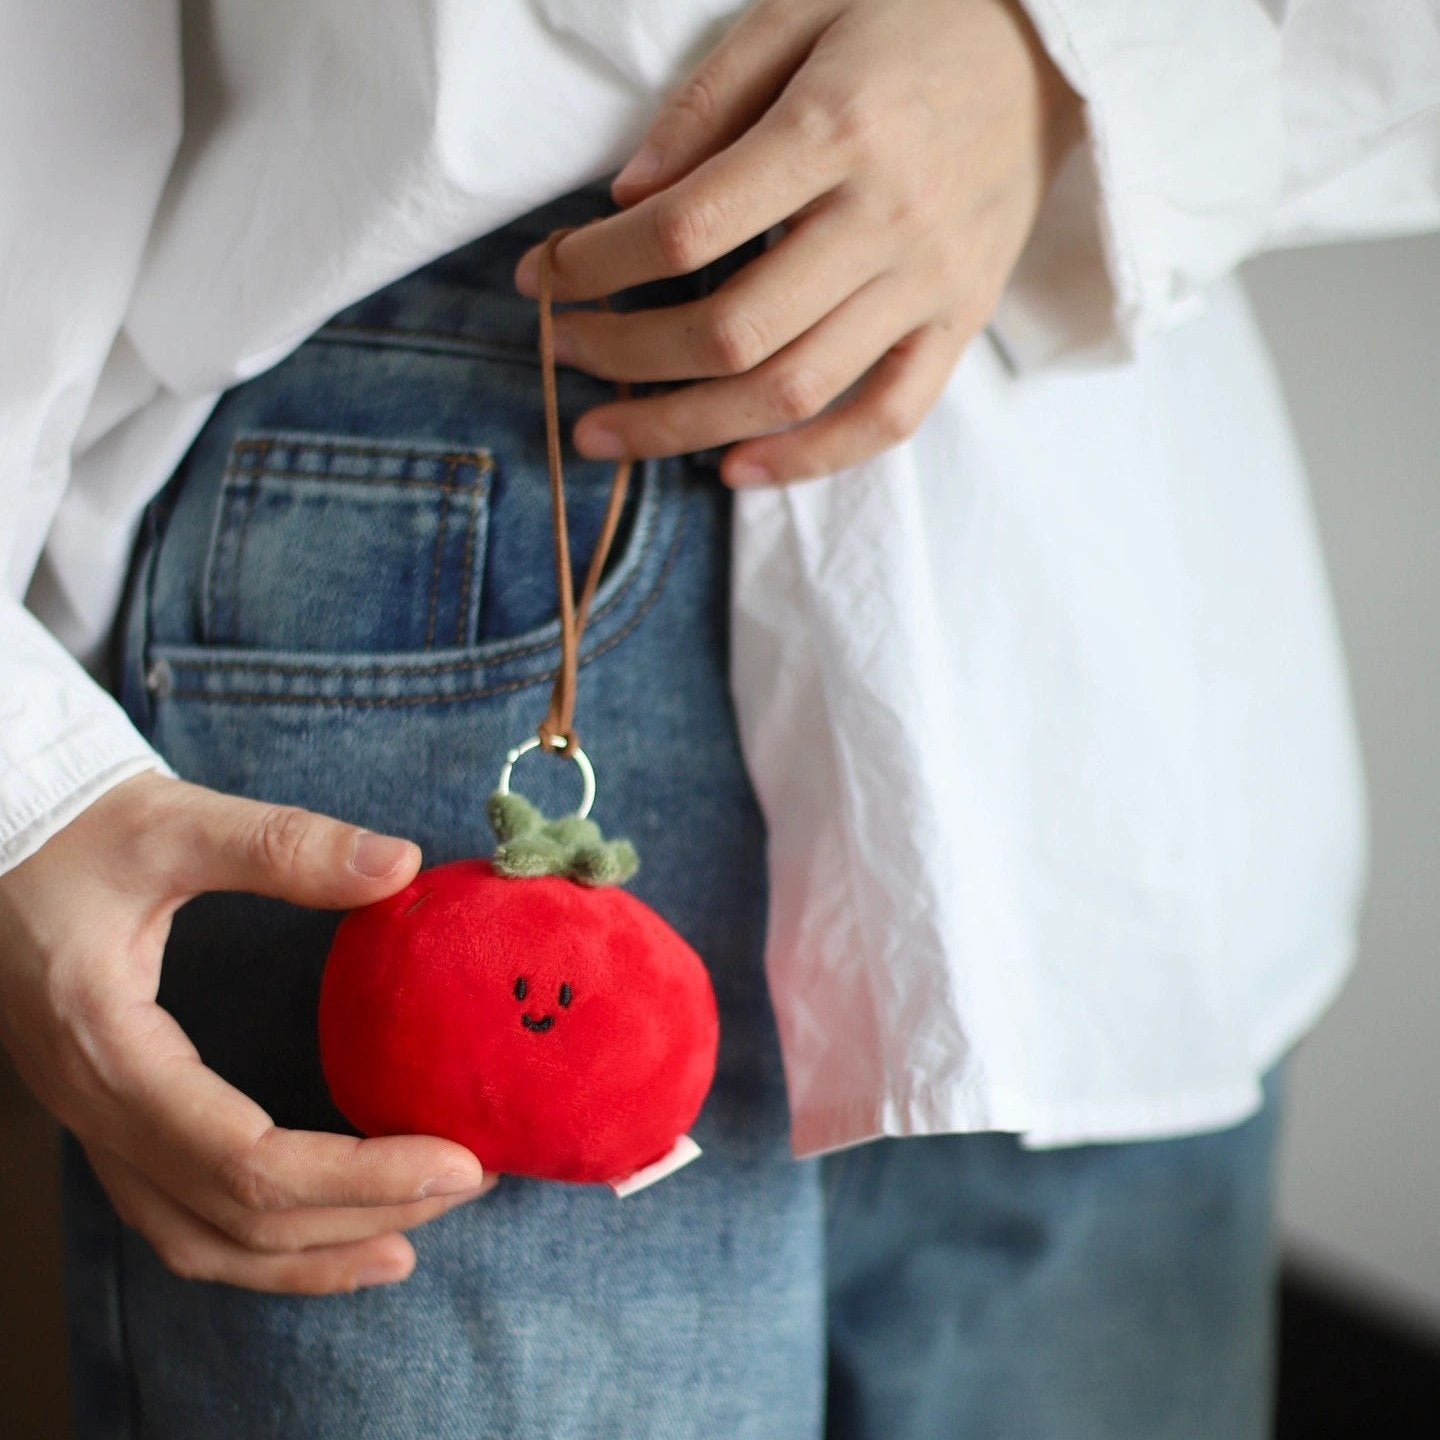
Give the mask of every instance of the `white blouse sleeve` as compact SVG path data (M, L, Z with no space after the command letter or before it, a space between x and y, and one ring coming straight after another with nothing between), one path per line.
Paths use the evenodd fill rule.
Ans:
M0 0L0 47L8 73L0 94L0 533L0 872L20 862L103 790L144 768L166 768L107 694L23 605L49 526L70 477L70 456L102 367L119 331L182 125L177 0L44 0Z
M994 320L993 332L1020 371L1048 364L1090 364L1134 356L1148 334L1170 328L1202 309L1206 287L1249 255L1290 244L1404 233L1440 226L1440 15L1435 0L1130 0L1026 0L1027 10L1054 62L1086 104L1088 141L1073 152L1047 201Z

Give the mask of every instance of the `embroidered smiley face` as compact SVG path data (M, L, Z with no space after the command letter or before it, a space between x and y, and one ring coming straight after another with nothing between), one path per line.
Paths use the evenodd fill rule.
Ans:
M528 1030L535 1033L546 1033L554 1026L556 1015L552 1012L537 1018L532 1017L528 1012L521 1012L521 1023ZM560 985L557 998L559 1005L567 1009L573 1001L573 990L569 982L564 982ZM513 993L518 1001L524 1002L530 992L527 977L521 976L515 982Z

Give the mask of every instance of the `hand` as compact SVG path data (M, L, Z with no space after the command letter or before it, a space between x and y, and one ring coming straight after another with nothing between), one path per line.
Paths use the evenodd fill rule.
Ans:
M575 425L575 447L589 458L666 456L743 440L725 455L721 477L732 486L818 477L855 463L911 435L938 398L962 350L989 320L1032 227L1051 178L1080 131L1081 103L1049 60L1016 0L760 0L665 104L640 150L613 183L614 200L627 208L564 237L555 251L555 300L588 300L655 279L692 272L778 225L784 236L704 299L673 307L619 313L568 311L556 316L557 358L606 379L698 382L592 409ZM538 245L516 267L517 288L537 294Z
M122 1220L141 1232L175 1274L265 1291L321 1294L405 1279L416 1263L412 1246L400 1234L481 1193L486 1178L471 1151L443 1139L415 1136L366 1139L277 1128L264 1110L203 1065L192 1043L156 1000L163 950L173 914L187 899L209 890L245 890L320 908L347 908L379 900L408 885L420 865L417 846L303 811L238 799L153 773L117 785L0 881L0 1034L21 1076L45 1107L77 1136Z

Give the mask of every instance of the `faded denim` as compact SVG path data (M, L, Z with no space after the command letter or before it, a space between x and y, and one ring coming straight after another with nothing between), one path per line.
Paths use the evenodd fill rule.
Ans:
M175 1278L113 1213L73 1139L64 1138L67 1274L74 1382L80 1440L227 1440L231 1437L717 1440L1256 1437L1266 1433L1271 1333L1271 1173L1277 1097L1247 1126L1201 1139L1030 1153L1003 1135L886 1141L815 1162L790 1159L782 1070L763 972L765 826L744 772L727 691L728 496L707 453L637 465L634 492L583 644L578 726L599 772L601 822L638 843L643 868L631 887L689 938L712 968L724 1027L716 1087L695 1130L704 1158L625 1202L602 1190L505 1179L494 1193L412 1233L420 1263L406 1284L325 1298L269 1296ZM507 748L538 725L559 653L534 306L510 285L515 258L554 226L581 223L611 208L599 184L556 201L350 307L274 368L227 393L147 516L117 637L117 691L135 722L184 777L222 790L302 805L419 841L430 864L488 850L483 805ZM199 898L177 916L160 994L212 1066L290 1126L348 1129L326 1095L314 1039L319 976L337 917L239 895ZM611 464L567 464L577 574L599 530ZM574 804L570 769L533 756L515 783L550 809ZM748 247L698 275L632 292L637 307L701 294L754 252ZM613 387L561 371L565 426Z

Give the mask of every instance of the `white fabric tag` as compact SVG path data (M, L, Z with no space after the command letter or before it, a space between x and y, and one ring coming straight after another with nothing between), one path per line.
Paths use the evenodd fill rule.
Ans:
M624 1198L668 1176L700 1156L701 1148L689 1135L681 1135L669 1153L660 1159L622 1179L607 1183L619 1198Z

